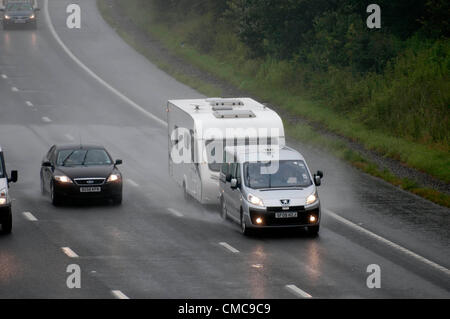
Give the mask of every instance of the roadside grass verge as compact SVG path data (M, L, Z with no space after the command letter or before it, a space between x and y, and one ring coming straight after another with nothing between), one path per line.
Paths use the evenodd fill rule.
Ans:
M270 84L250 76L248 70L239 68L239 63L234 64L227 59L222 59L202 53L185 43L185 37L186 31L169 29L166 25L155 23L150 23L152 17L149 13L141 11L137 13L134 6L126 5L123 9L128 16L133 16L133 22L138 27L160 41L170 53L181 57L186 61L202 70L210 73L240 89L250 93L265 101L275 104L293 115L306 119L314 124L318 124L333 132L361 143L366 149L373 150L385 156L393 158L411 167L427 173L448 183L450 182L450 159L447 149L441 150L385 134L375 130L369 130L361 124L355 123L343 117L329 109L320 107L316 102L306 100L292 94L289 90L278 89L274 90ZM337 157L347 161L360 170L443 206L450 207L450 196L430 188L421 187L409 179L397 177L388 170L380 170L377 165L364 158L362 154L348 147L346 143L336 138L326 137L318 132L309 124L293 125L285 121L285 127L287 135L300 141L320 146L324 148ZM110 9L104 0L97 0L98 7L104 18L129 45L133 47L164 71L178 80L208 96L221 96L222 90L213 84L206 83L202 80L183 73L173 67L162 59L152 54L136 41L133 36L124 31L117 22L112 19ZM252 69L251 64L246 67Z

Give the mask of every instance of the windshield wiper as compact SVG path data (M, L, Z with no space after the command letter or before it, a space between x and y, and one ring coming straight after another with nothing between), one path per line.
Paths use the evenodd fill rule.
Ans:
M66 162L72 155L75 151L74 149L72 152L71 150L71 153L63 160L62 165L63 166L65 166Z
M81 164L82 166L85 165L85 160L86 162L87 155L89 151L86 151L86 153Z

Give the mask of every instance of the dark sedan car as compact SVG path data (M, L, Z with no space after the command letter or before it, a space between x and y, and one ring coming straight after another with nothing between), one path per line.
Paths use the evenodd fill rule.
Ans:
M5 7L0 10L4 12L3 17L3 28L6 29L11 26L30 25L34 28L38 27L37 26L36 13L40 8L35 8L27 1L11 1L6 3Z
M40 175L41 179L41 190L43 194L49 194L54 205L62 204L64 199L84 200L85 199L111 199L114 204L120 205L122 201L122 176L117 166L122 164L122 160L113 161L110 155L104 147L91 145L79 145L75 146L71 145L59 146L54 145L50 149L42 162Z

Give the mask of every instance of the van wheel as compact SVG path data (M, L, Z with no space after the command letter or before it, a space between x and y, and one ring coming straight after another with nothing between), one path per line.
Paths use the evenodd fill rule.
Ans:
M318 225L314 226L309 226L307 230L309 236L310 235L312 237L317 237L318 235L320 226Z
M12 214L10 209L2 222L2 233L6 234L10 234L12 230Z
M241 212L240 222L241 232L243 235L247 236L251 234L251 230L247 227L244 216L245 215Z
M223 220L227 220L227 210L224 199L222 197L221 202L221 216Z

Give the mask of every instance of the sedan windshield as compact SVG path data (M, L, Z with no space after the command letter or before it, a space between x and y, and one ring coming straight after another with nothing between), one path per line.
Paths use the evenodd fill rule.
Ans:
M97 165L112 165L112 161L110 157L106 151L102 149L88 149L90 150L82 149L77 149L73 150L69 149L59 151L57 159L57 166L79 166L86 165L84 166Z
M277 162L248 162L244 164L244 177L246 186L253 189L274 188L299 187L309 187L312 183L309 174L305 164L302 160L284 160Z

